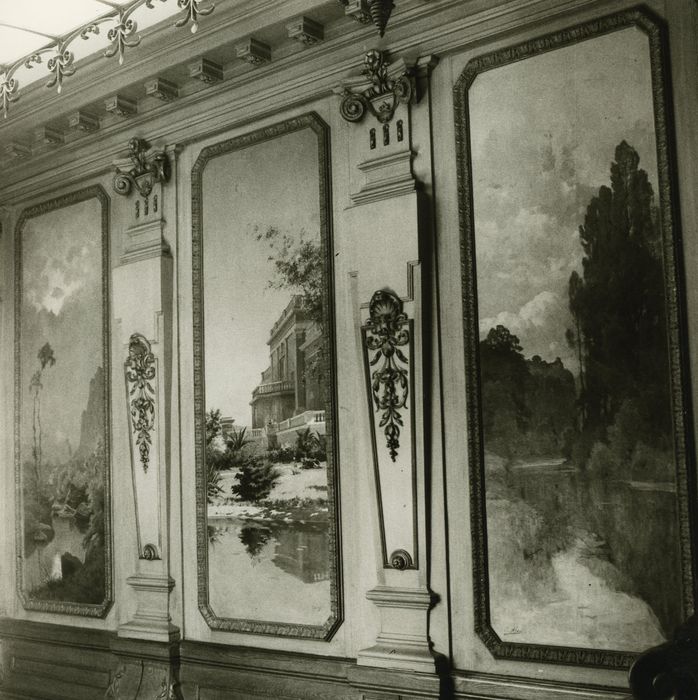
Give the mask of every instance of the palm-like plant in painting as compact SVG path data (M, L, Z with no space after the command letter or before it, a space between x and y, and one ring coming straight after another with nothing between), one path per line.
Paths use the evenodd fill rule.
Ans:
M33 397L33 409L32 420L33 440L32 453L34 464L35 477L38 485L40 475L39 473L42 462L41 408L41 391L43 387L42 380L44 370L48 367L54 366L56 362L55 355L50 343L46 342L40 349L37 355L40 366L32 376L30 384L30 391Z

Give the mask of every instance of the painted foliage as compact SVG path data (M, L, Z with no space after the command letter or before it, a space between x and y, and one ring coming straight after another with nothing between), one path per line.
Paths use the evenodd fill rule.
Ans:
M16 234L16 317L15 350L16 459L18 491L18 548L22 555L18 573L20 593L26 608L95 616L104 615L111 595L108 492L108 445L106 247L107 196L97 186L27 209L21 215Z
M200 251L201 279L199 290L202 374L198 379L200 478L206 489L199 494L199 505L206 524L200 535L200 600L205 617L213 627L325 637L337 622L337 587L338 565L335 553L334 438L332 431L332 322L328 304L331 275L326 201L324 128L315 117L307 117L206 149L194 170L201 173Z
M473 479L476 558L478 630L495 652L506 656L607 664L628 664L631 654L668 639L690 609L693 591L687 518L684 407L679 348L676 250L672 222L658 34L655 25L641 13L627 13L473 61L456 88L463 163L470 159L470 171L461 168L465 271L475 269L474 285L467 289L467 328L476 342L469 347L471 455L480 466Z

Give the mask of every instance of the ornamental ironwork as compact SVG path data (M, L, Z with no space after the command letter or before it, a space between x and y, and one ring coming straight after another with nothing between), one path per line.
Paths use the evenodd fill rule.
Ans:
M385 52L372 50L365 53L363 73L370 82L368 86L355 91L349 88L345 88L340 108L341 115L346 120L352 122L362 121L367 109L382 123L390 122L398 105L410 103L415 95L415 86L413 72L402 62L396 65L397 70L391 68Z
M142 197L148 197L155 183L167 182L170 174L169 161L165 151L153 151L144 139L138 138L132 138L129 142L129 158L132 164L131 169L124 171L117 167L113 182L114 189L117 193L125 196L129 194L134 187Z
M107 33L109 44L103 55L109 58L118 55L118 63L123 65L125 49L138 46L142 39L137 33L137 22L132 17L133 13L143 6L152 10L156 0L131 0L125 4L119 5L114 4L113 9L67 34L57 37L46 36L50 41L42 47L6 65L0 65L0 107L6 119L11 105L19 99L20 83L15 74L21 68L33 68L35 64L42 64L44 57L49 57L46 63L47 70L51 76L46 86L50 88L55 86L58 93L62 93L63 79L73 75L76 71L74 64L75 56L70 47L77 39L87 40L92 35L99 35L101 25L111 25ZM200 18L211 14L216 6L212 3L203 4L201 0L177 0L177 5L182 11L181 16L175 23L176 28L190 25L191 32L195 33L198 29ZM168 0L158 0L162 3Z
M401 428L404 424L401 410L406 408L409 395L409 360L401 348L410 344L409 320L403 310L402 302L398 296L387 290L379 290L374 293L369 305L369 318L363 329L366 347L373 355L369 360L369 366L374 368L370 376L372 400L376 412L380 414L379 427L384 429L386 443L391 459L395 463L400 443Z
M125 372L127 387L131 428L140 456L142 467L147 472L150 458L151 434L154 428L155 414L155 393L152 381L156 375L155 358L149 342L143 335L136 333L131 336L129 342L129 353L125 365Z

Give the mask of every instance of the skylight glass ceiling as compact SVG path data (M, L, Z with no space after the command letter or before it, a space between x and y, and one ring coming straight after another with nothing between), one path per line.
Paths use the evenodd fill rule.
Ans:
M43 78L47 80L47 84L61 92L63 78L72 75L76 61L99 51L122 63L127 50L137 45L142 31L174 15L178 26L189 26L192 32L197 30L199 16L205 16L213 10L213 3L206 0L0 0L0 110L7 114L9 104L17 100L19 88Z

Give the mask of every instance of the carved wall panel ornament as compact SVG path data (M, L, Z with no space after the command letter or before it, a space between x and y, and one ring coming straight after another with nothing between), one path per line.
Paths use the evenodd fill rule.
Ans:
M155 359L150 344L146 338L140 334L136 333L131 336L129 343L129 353L125 365L125 373L127 385L131 431L138 449L143 470L147 472L149 464L149 459L155 415L155 394L152 382L156 375Z
M158 403L156 399L158 391L158 361L148 339L140 333L130 335L127 358L124 363L125 384L128 414L131 463L135 505L138 554L140 560L152 561L161 560L162 536L157 493L160 476L158 472L159 457L157 434Z
M400 348L410 343L409 322L406 315L402 310L402 301L390 291L380 290L374 293L369 306L370 317L364 328L364 336L367 349L374 353L368 364L374 368L371 374L371 390L376 412L380 413L379 427L383 428L391 460L395 462L400 444L400 427L404 425L401 410L406 407L409 395L409 360Z
M414 71L402 60L389 64L386 52L371 50L364 55L364 68L362 72L369 82L353 80L343 88L343 97L340 107L340 112L345 121L358 122L362 120L367 110L382 123L390 122L399 104L408 104L416 98L416 89Z
M114 191L127 197L134 187L142 197L147 197L153 189L154 184L168 182L170 174L170 166L168 157L164 151L156 151L150 148L148 143L144 139L138 138L132 138L129 142L129 157L133 166L129 171L124 171L117 167L113 182Z
M417 568L417 520L414 485L415 474L414 373L414 350L413 321L403 309L403 301L392 291L383 288L373 294L368 307L369 316L361 330L371 434L382 553L384 567L400 570Z

